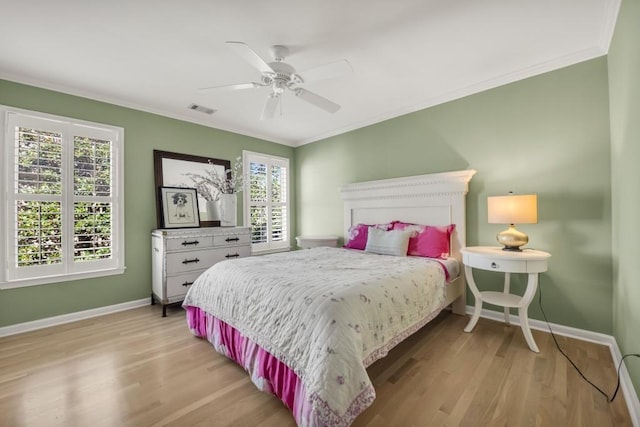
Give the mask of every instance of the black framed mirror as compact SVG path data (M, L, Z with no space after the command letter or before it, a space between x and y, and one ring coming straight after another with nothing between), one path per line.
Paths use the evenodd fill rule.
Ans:
M225 160L207 157L185 154L164 151L154 150L154 170L155 176L156 200L157 228L162 227L162 215L161 198L159 192L160 187L175 187L194 188L193 183L188 174L206 175L209 169L213 167L218 175L223 176L227 170L231 170L231 165L229 160ZM203 227L216 227L221 225L219 219L212 218L212 211L210 201L205 199L202 194L198 194L198 202L200 218L200 225ZM230 173L226 173L226 177L230 179Z

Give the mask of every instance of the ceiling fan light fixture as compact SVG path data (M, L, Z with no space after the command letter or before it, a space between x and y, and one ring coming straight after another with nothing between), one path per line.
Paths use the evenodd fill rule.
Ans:
M279 95L283 93L284 93L286 86L286 81L285 81L281 79L275 79L273 83L272 90L273 88L273 93Z

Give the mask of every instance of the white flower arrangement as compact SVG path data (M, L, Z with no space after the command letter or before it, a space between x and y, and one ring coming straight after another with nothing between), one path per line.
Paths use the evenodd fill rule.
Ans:
M234 194L243 191L244 180L241 171L242 163L240 157L237 157L232 169L226 169L223 174L219 174L214 165L207 169L205 175L190 173L182 174L189 178L193 182L198 194L208 201L214 202L219 200L221 194ZM232 178L226 178L230 174Z

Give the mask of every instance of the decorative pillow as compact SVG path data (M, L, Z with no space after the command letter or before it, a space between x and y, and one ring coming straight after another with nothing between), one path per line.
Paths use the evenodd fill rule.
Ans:
M407 255L435 258L446 258L450 256L450 243L451 235L455 229L455 224L444 226L433 226L412 224L400 222L394 222L392 229L397 230L403 230L412 232L407 252Z
M368 235L368 239L366 244L365 251L383 255L406 256L411 232L402 230L392 230L386 231L377 229L373 227L369 229Z
M370 227L386 231L390 229L392 225L391 223L386 223L382 224L378 224L372 225L360 224L350 227L349 232L348 241L343 247L353 249L364 250L366 246L368 237L368 232Z

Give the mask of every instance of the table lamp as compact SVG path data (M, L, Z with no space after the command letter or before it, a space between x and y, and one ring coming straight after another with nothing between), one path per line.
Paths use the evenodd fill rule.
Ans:
M509 224L508 229L501 232L497 235L498 242L504 246L502 250L513 251L521 251L520 247L528 243L528 236L515 228L515 224L522 224L537 223L537 195L533 194L525 195L516 195L511 192L507 196L494 196L488 197L488 222L494 224Z

